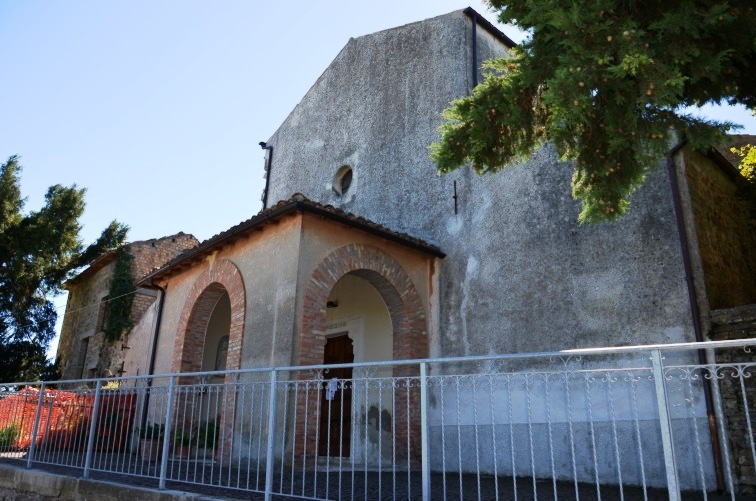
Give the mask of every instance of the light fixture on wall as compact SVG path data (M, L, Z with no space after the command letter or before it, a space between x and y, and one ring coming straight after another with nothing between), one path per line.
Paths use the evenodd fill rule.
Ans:
M335 301L327 301L327 305L326 303L327 308L337 308L338 306L338 300L333 300Z

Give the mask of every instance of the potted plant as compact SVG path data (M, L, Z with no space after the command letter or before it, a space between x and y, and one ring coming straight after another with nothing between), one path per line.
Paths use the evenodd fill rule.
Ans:
M140 430L140 453L141 457L149 461L155 461L159 460L161 456L164 434L164 425L150 423Z
M173 457L176 459L188 459L190 456L190 452L193 441L193 436L191 432L177 428L173 435Z
M218 424L213 420L212 420L199 425L196 435L196 449L194 452L196 458L207 459L212 459L214 456L214 451L216 442L220 436L220 430Z

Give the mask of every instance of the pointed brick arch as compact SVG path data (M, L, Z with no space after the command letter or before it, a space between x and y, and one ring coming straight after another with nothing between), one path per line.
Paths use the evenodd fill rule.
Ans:
M425 309L418 293L408 274L395 259L386 253L374 247L362 244L349 244L333 251L317 266L308 282L303 301L303 318L299 361L300 365L322 364L325 341L324 335L326 328L326 304L331 291L338 280L348 274L354 274L366 280L374 286L385 302L391 318L393 330L393 356L394 360L428 357L428 342Z
M172 372L195 372L201 370L206 330L211 315L217 303L224 294L228 293L231 306L231 317L227 363L227 370L240 369L242 343L246 310L246 301L244 284L239 269L231 261L221 260L210 264L207 272L203 272L193 285L187 297L178 325L173 354Z

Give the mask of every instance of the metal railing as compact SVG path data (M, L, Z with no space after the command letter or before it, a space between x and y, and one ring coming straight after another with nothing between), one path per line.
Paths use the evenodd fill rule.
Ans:
M0 394L0 461L77 468L86 479L93 473L158 486L212 486L217 496L225 490L255 492L270 500L274 496L310 499L636 499L708 499L712 492L725 492L732 499L752 488L756 458L752 422L756 414L753 340L575 350L561 352L277 368L3 385ZM707 363L699 363L698 350L705 350ZM704 389L708 384L713 397L708 405Z

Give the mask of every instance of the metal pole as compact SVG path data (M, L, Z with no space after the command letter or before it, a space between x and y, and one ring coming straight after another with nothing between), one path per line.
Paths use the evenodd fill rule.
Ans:
M274 459L275 433L277 414L277 396L276 392L277 378L277 372L275 369L271 371L270 384L269 406L268 427L268 432L266 464L265 495L265 501L272 501L272 492L274 476Z
M716 421L720 438L719 443L721 443L724 462L724 472L727 489L730 494L731 500L735 501L735 493L732 475L733 470L730 459L729 440L726 429L724 425L725 421L722 405L723 398L719 384L719 380L716 376L717 368L716 362L708 364L708 372L713 376L710 381L712 389L714 408L716 415ZM707 360L715 360L715 356L712 350L706 350L706 354ZM747 413L747 406L744 407Z
M43 404L46 383L43 382L41 385L33 428L27 462L27 468L31 468L35 452L36 446L36 439L38 432L38 428L39 422L41 415L41 411Z
M166 489L166 478L167 474L168 458L170 446L171 427L174 402L174 397L176 377L172 376L169 383L168 403L165 420L163 443L162 455L159 482L159 489Z
M669 498L670 501L680 501L681 497L675 455L672 440L672 432L671 421L668 404L667 392L662 360L662 355L660 350L652 350L651 355L655 387L659 414L659 420L668 488Z
M96 385L95 394L90 423L89 435L83 475L84 479L89 478L89 472L91 464L92 455L96 438L101 391L102 380L97 380Z
M422 497L423 501L430 501L430 476L429 455L428 422L428 413L427 404L428 400L427 383L427 362L420 363L420 382L421 400L420 404L421 418L421 456L422 478Z

